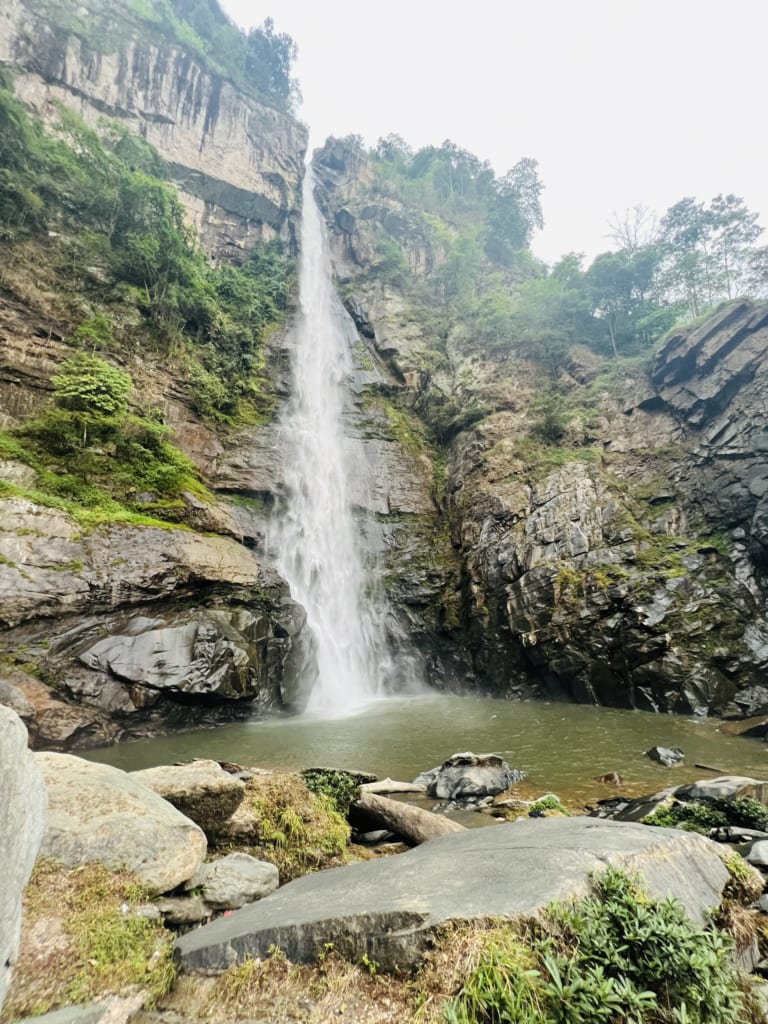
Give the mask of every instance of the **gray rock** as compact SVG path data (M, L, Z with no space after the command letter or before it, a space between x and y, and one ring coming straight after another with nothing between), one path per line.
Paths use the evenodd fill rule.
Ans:
M42 775L27 747L27 732L17 713L0 705L0 777L2 788L0 792L0 1009L6 995L18 947L21 928L21 897L36 859L43 834L47 800Z
M67 1006L53 1012L29 1018L16 1022L16 1024L54 1024L98 1024L107 1013L107 1006L102 1003L90 1003L82 1005Z
M202 896L206 904L214 909L222 910L239 908L246 904L263 898L278 888L279 882L278 870L273 864L259 860L244 853L236 852L204 865L201 885Z
M425 786L427 795L442 800L464 800L492 796L502 792L515 782L523 781L527 777L525 773L512 767L496 754L477 755L471 752L453 754L442 765L420 775L414 781L414 785Z
M245 794L245 783L223 770L217 761L202 759L184 765L162 766L129 773L132 778L153 790L202 828L208 835L215 834L241 804Z
M676 798L683 801L693 802L702 800L727 798L732 799L747 795L762 799L768 794L768 783L761 782L748 777L734 776L721 776L713 779L705 779L678 787L674 792Z
M199 924L211 916L211 912L200 896L193 895L186 897L168 897L158 901L153 905L169 925L179 926Z
M678 765L684 760L685 756L684 752L678 748L667 748L659 746L654 746L645 752L648 757L666 767L670 767Z
M741 852L746 861L756 867L763 869L768 869L768 840L759 840L752 843L748 849Z
M207 846L205 835L200 828L150 789L117 768L89 762L68 754L40 753L35 756L44 777L49 799L49 812L41 852L70 867L92 862L102 863L112 868L125 867L134 872L153 890L164 893L183 883L195 873L205 857Z
M181 937L176 944L177 956L185 970L221 970L250 956L262 956L275 944L293 961L312 961L330 941L341 954L356 960L367 954L388 969L410 967L420 958L435 928L441 923L497 916L513 917L534 914L554 899L568 899L588 892L590 874L610 865L641 874L652 896L679 898L690 918L703 923L709 909L717 905L729 876L716 845L698 834L583 818L548 818L467 831L438 838L396 858L360 863L296 879L265 899Z

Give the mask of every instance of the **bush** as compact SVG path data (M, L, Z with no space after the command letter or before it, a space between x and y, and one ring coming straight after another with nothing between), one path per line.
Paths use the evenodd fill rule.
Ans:
M735 1024L746 1019L738 972L731 959L732 939L713 929L703 929L691 923L676 900L651 900L636 881L611 867L594 882L594 894L572 905L550 905L542 923L523 936L510 925L500 925L482 934L473 954L474 963L445 1009L444 1020L450 1024L610 1024L620 1021L630 1024Z

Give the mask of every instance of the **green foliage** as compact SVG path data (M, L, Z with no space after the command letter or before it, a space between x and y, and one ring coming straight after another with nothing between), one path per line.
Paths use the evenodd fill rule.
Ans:
M737 970L731 961L732 940L713 929L702 929L689 922L676 900L652 901L634 880L611 867L593 882L595 894L572 905L551 905L541 926L525 941L508 926L500 926L488 931L475 967L463 980L459 991L445 1009L444 1021L454 1024L608 1024L620 1020L632 1024L683 1024L735 1024L746 1019Z
M763 831L768 830L768 808L752 797L706 799L694 804L676 802L668 807L663 807L642 820L645 824L666 827L674 827L706 834L711 829L730 825Z
M92 352L112 352L139 342L171 352L185 351L192 397L203 416L226 422L268 414L273 400L263 380L264 346L271 332L284 318L293 281L292 264L278 241L258 246L241 267L210 267L184 221L184 213L176 192L163 180L164 166L153 149L121 127L106 121L101 139L64 108L55 133L48 135L0 81L0 178L16 196L11 181L37 197L31 212L16 198L6 203L7 190L0 189L0 236L16 242L30 237L49 247L46 231L55 229L61 251L56 290L86 292L90 307L126 303L143 320L143 330L121 335L115 326L117 318L98 311L82 319L68 340L73 347ZM82 363L76 388L84 389L88 375ZM98 270L97 285L89 275L94 265Z
M360 782L354 774L342 770L330 769L308 769L300 772L308 789L312 792L327 797L332 803L337 812L343 816L347 815L351 804L359 797Z
M54 389L54 401L57 406L68 411L81 414L83 418L95 419L120 416L125 412L132 387L130 376L97 356L82 353L69 358L62 366L60 372L51 378Z
M349 825L336 808L332 799L323 793L312 793L305 781L298 775L274 774L269 776L256 776L248 782L245 805L259 820L259 844L254 848L258 856L275 864L278 868L282 882L314 870L342 863L350 834Z
M17 965L8 1001L4 1007L4 1019L40 1014L56 1007L93 1000L107 994L127 995L137 990L145 992L150 1006L171 987L175 976L172 952L172 937L159 922L136 915L136 907L152 897L143 885L127 872L113 873L101 865L91 864L70 871L51 860L40 860L25 893L25 930L22 940L25 952ZM56 934L55 949L39 943L35 935Z

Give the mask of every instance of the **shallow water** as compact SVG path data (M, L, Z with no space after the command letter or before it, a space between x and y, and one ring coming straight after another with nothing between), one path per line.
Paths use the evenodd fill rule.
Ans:
M719 773L746 775L762 779L768 776L768 743L720 734L717 721L557 703L511 702L481 698L430 695L421 697L388 699L371 703L358 713L344 718L282 717L177 734L87 752L83 756L130 770L204 756L259 767L296 769L320 766L370 770L380 776L409 780L459 751L496 752L529 775L528 788L534 792L553 791L572 804L615 794L615 788L596 782L595 777L615 770L624 778L623 792L650 792L675 784L716 774L695 767L696 762L717 768ZM650 761L643 752L655 744L683 749L687 757L683 765L668 770Z

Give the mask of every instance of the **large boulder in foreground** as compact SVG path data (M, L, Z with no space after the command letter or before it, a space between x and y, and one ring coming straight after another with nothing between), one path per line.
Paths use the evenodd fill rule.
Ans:
M436 927L443 922L498 916L518 917L536 913L553 900L581 896L588 891L590 875L612 865L628 872L639 872L651 896L676 896L692 920L703 921L709 908L717 905L729 876L715 844L698 834L583 818L530 820L440 837L398 857L360 863L297 879L263 900L180 937L176 945L178 959L187 970L222 970L249 957L266 955L271 947L278 947L293 961L312 961L329 942L343 955L359 961L365 954L387 969L408 968L419 960Z
M7 991L12 967L17 952L21 928L21 897L36 859L44 828L46 808L46 794L42 776L27 746L27 731L17 714L9 708L0 705L0 1009Z
M136 873L150 889L160 893L167 892L186 881L198 870L208 850L204 832L169 803L125 772L111 766L89 762L71 755L47 752L35 755L44 777L49 801L49 812L41 852L71 868L93 861L114 869L126 868Z

